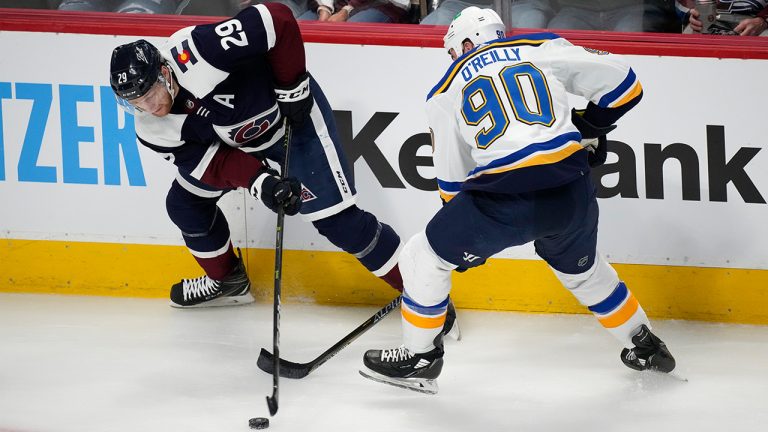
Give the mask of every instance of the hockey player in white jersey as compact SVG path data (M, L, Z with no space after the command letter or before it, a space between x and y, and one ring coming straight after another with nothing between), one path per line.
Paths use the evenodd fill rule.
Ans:
M475 267L503 249L533 241L537 254L547 262L561 282L624 347L620 358L630 369L670 372L676 363L663 342L650 331L651 324L636 298L596 249L598 210L595 188L589 176L590 167L605 162L605 137L616 121L639 102L643 90L632 69L615 55L577 46L552 33L530 34L504 38L504 25L494 10L468 7L453 20L443 41L454 61L427 98L427 114L433 140L433 155L440 193L445 203L425 228L406 243L399 259L405 289L401 305L404 345L394 349L370 350L364 355L363 377L425 393L435 393L443 362L442 328L454 269ZM589 100L586 110L572 110L568 103L568 92Z

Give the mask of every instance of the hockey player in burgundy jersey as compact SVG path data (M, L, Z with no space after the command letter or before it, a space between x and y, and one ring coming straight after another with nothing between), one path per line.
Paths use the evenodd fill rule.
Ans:
M164 46L157 48L143 40L119 46L112 53L110 79L114 91L127 108L134 108L138 140L177 166L179 171L166 198L167 214L179 228L189 250L206 273L201 277L183 280L171 287L171 306L194 307L248 303L253 301L243 262L233 251L228 223L216 203L222 195L241 186L275 212L281 206L289 216L299 213L333 244L356 257L371 272L402 292L402 281L396 262L401 240L392 228L356 206L356 192L334 123L332 111L320 87L306 69L304 48L298 26L288 7L275 3L249 7L224 22L185 28L172 35ZM265 158L280 164L285 156L281 142L285 132L284 117L292 126L290 178L282 179L264 163Z

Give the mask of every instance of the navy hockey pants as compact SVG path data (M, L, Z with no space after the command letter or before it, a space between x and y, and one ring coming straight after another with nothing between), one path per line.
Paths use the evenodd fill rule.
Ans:
M341 249L354 255L368 269L379 277L386 276L396 263L396 253L400 244L400 239L393 229L387 225L379 222L375 216L355 206L356 194L354 184L336 128L331 108L317 83L311 79L311 92L315 102L309 118L299 127L294 130L291 137L288 175L299 179L302 183L302 217L313 223L320 233ZM170 219L181 229L187 247L211 276L211 270L231 265L231 261L220 258L231 253L229 228L225 217L217 205L218 199L232 189L216 189L180 172L167 195L166 205ZM265 157L280 166L284 158L284 150L282 140L255 156ZM206 264L218 260L212 267Z
M589 176L585 175L570 183L556 188L517 194L503 194L478 191L462 191L450 201L432 218L425 231L430 245L438 256L451 263L465 268L480 265L488 258L509 247L520 245L533 241L537 254L558 271L570 274L580 274L591 268L595 259L599 210L596 198L596 190Z

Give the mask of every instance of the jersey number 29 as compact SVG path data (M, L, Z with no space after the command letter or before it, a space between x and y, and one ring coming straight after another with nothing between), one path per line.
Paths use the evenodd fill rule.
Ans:
M215 26L215 33L221 37L221 45L225 51L231 47L230 44L241 47L248 45L247 35L242 30L242 23L236 19L232 19Z
M544 73L529 62L504 67L498 75L504 87L505 96L516 120L529 125L538 124L550 127L555 121L550 92ZM461 112L466 123L472 126L477 126L487 118L491 121L490 126L484 126L475 137L477 148L485 149L505 133L510 123L509 116L503 102L502 97L492 77L480 75L466 85L462 91L463 99Z

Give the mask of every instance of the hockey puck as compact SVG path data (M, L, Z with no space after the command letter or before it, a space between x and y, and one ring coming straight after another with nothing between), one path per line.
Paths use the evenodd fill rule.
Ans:
M252 429L265 429L269 427L269 418L257 417L249 419L249 427Z

